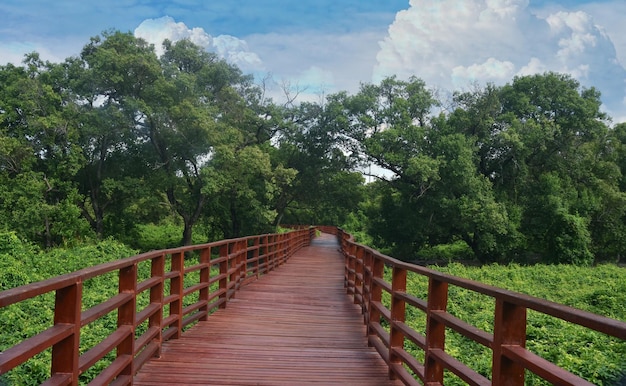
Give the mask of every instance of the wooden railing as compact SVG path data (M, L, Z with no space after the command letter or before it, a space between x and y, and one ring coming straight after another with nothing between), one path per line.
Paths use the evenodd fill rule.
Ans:
M241 287L284 263L297 250L309 244L314 234L313 227L287 233L256 236L221 241L212 243L151 252L88 268L72 273L0 292L0 309L49 294L54 296L54 320L49 327L0 353L0 376L44 351L51 349L51 374L45 385L79 385L79 376L103 358L113 355L113 359L90 383L96 385L131 385L133 375L152 357L159 356L162 342L178 338L186 327L198 321L206 320L209 314L217 308L225 308L228 302ZM85 309L83 302L84 283L112 273L119 286L118 293L102 302ZM81 347L81 333L86 326L111 313L117 313L117 326L105 339L91 347Z
M356 243L350 235L337 230L345 260L345 283L348 293L354 297L354 302L361 307L367 327L369 344L375 348L388 364L391 378L400 378L407 385L419 385L414 375L427 385L443 385L444 368L471 385L524 385L526 369L553 384L564 385L593 385L587 381L561 368L526 349L527 310L532 310L625 340L626 336L626 323L537 298L449 275L416 265L406 263L384 255L377 251ZM493 319L493 333L489 333L458 318L447 312L448 286L455 286L493 298L495 302L495 313ZM491 380L478 373L445 351L446 329L450 329L475 342L492 350L492 369ZM428 299L421 299L407 292L406 285L408 272L424 276L428 281ZM424 313L426 318L426 328L425 335L416 331L407 324L407 307L412 307ZM404 348L406 341L413 342L423 353L424 361L420 362ZM390 282L385 279L384 272L391 270ZM390 301L384 304L383 293L387 293Z

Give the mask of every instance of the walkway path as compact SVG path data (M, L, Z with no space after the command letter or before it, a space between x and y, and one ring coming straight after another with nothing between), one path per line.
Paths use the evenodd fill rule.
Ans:
M358 307L352 304L343 287L344 263L333 235L322 234L311 246L299 251L284 265L241 290L225 309L219 310L210 316L208 321L200 322L184 334L182 338L164 343L162 357L148 362L135 377L134 385L317 385L370 385L374 386L401 385L400 381L389 381L386 364L373 348L367 346L365 327Z

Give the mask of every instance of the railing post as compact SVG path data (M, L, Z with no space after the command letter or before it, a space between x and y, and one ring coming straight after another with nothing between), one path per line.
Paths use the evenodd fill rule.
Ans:
M511 304L500 298L497 298L495 306L494 327L494 335L492 369L492 376L493 384L511 386L523 386L525 375L524 367L520 365L503 355L502 351L502 347L508 345L513 345L525 347L526 337L526 324L527 312L526 308L518 305Z
M381 316L380 312L377 307L374 307L370 304L373 302L382 302L382 288L372 279L370 285L371 287L370 300L368 304L367 308L369 312L368 335L376 335L375 330L371 328L371 323L381 323ZM380 259L375 256L371 256L371 259L373 259L372 270L372 278L383 278L384 272L384 262ZM369 251L366 255L372 255Z
M347 294L355 296L355 290L354 286L355 280L355 254L356 246L352 245L347 245L349 246L343 248L344 256L345 273L344 282Z
M81 321L82 295L82 281L79 280L75 283L67 287L57 290L55 296L55 301L54 324L70 324L73 326L71 335L52 346L52 353L51 374L72 374L71 385L78 386L79 364L79 352Z
M289 235L286 233L282 233L281 236L281 265L282 265L286 262L288 257L289 243Z
M260 242L260 236L256 236L254 239L254 243L253 244L254 248L253 257L255 262L255 266L256 278L259 279L261 275L260 268L260 247L261 249Z
M273 268L274 262L273 256L274 246L273 244L274 240L274 236L272 235L266 235L266 273L268 273L272 271L274 267Z
M137 276L137 265L136 263L119 270L119 292L132 294L132 298L128 301L120 306L118 310L118 328L124 326L130 326L131 328L129 333L117 347L117 357L125 356L129 356L129 364L121 371L120 375L131 377L135 374L133 366L135 336L136 298Z
M184 276L184 252L180 252L171 255L171 271L177 273L176 276L172 277L170 283L170 295L176 295L176 298L170 304L170 315L177 315L176 321L174 322L176 331L172 337L174 339L180 338L182 331L182 320L183 298Z
M390 329L389 366L390 364L389 375L392 380L397 378L392 366L394 364L401 364L402 360L395 352L395 348L404 349L404 335L401 330L398 329L397 324L400 323L404 323L406 316L405 317L406 306L405 301L398 296L398 292L406 292L407 271L396 266L393 266L392 281L391 307L390 312L391 314Z
M373 266L373 257L371 252L363 250L356 263L361 265L363 268L363 274L362 297L363 297L362 304L362 310L365 325L369 328L369 324L371 319L371 306L373 282L372 278Z
M228 260L230 260L230 273L229 277L230 285L232 288L232 293L228 296L228 300L235 297L240 281L241 276L240 255L239 242L233 242L229 244L228 250L229 250Z
M236 269L234 270L233 277L235 281L235 284L233 288L233 293L232 298L235 298L239 289L241 285L242 279L242 269L243 271L242 262L242 255L243 253L241 241L240 240L232 244L233 249L231 253L235 255L234 262Z
M290 232L285 234L287 245L285 257L285 261L287 261L292 254L293 253L294 245L294 239L293 234Z
M278 267L282 265L284 261L286 247L285 246L285 235L286 234L282 233L277 236L278 240L277 251L277 265Z
M228 242L220 246L219 255L222 260L219 265L221 279L219 281L219 289L221 293L219 297L221 301L219 308L221 309L225 309L228 301L228 266L229 268L228 251L229 253Z
M155 356L160 357L161 353L163 309L164 289L165 255L161 254L161 255L151 260L151 277L160 277L160 283L154 286L150 290L150 304L158 304L160 309L160 310L149 317L149 328L153 328L158 329L158 333L154 339L158 344L158 350L155 354Z
M364 253L364 249L352 244L353 246L352 250L354 258L353 257L354 281L354 303L360 305L363 309L364 297L364 263L363 255Z
M211 251L210 247L201 250L200 258L200 262L203 266L200 270L200 274L199 283L208 283L210 280L210 269ZM205 303L199 310L202 315L202 317L198 320L202 321L206 321L208 318L208 305L210 294L210 290L208 286L199 290L199 300Z
M239 276L239 289L242 286L247 276L247 272L248 248L248 239L246 238L239 241L238 245L238 249L237 254L238 252Z
M427 384L431 382L443 384L443 366L431 355L430 351L434 349L445 350L445 325L434 318L432 315L438 312L445 312L447 307L448 291L448 283L429 278L429 284L427 314L426 341L427 344L425 356L425 380Z

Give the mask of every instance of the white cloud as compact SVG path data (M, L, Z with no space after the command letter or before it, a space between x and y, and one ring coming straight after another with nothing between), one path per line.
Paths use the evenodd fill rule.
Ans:
M183 22L177 22L169 16L166 16L161 18L144 20L134 31L135 36L143 39L155 46L155 50L159 56L163 54L164 50L162 43L167 39L173 42L187 39L199 46L208 49L211 45L212 41L212 37L201 28L197 28L189 29Z
M470 83L478 81L496 82L499 83L509 81L515 73L515 65L509 61L501 61L494 58L490 58L482 64L473 64L469 67L459 66L452 68L452 76L453 84L458 87L462 87Z
M594 20L601 20L602 24L602 28L610 38L613 43L616 50L616 55L622 65L626 65L626 34L624 31L624 16L626 13L626 2L622 0L612 0L614 1L593 2L582 5L580 9L594 16Z
M517 75L521 76L530 75L538 73L542 73L547 71L547 66L539 59L533 56L529 62L518 71Z
M493 82L500 85L510 81L514 75L525 75L550 71L566 72L577 78L585 87L593 86L601 90L606 108L611 115L625 115L626 109L624 105L626 70L620 64L610 34L596 23L591 14L582 11L568 12L561 10L546 11L541 17L530 10L528 0L411 0L409 9L399 12L389 29L387 37L381 42L374 71L373 81L377 82L384 77L395 74L400 77L417 76L433 87L454 90L468 86L473 83Z
M229 35L219 35L213 39L213 44L215 52L221 57L232 63L236 64L241 68L245 70L251 69L254 70L262 70L264 67L262 61L256 53L250 51L246 42L245 41Z
M143 21L134 31L135 36L141 38L154 45L158 55L162 55L164 51L162 44L164 40L168 39L173 42L188 39L193 43L209 51L214 52L220 57L231 63L236 65L244 71L262 71L264 68L262 61L256 53L250 51L245 41L229 35L221 35L213 37L201 28L188 28L183 22L176 22L172 17L167 16L156 19L148 19Z
M297 34L282 34L274 33L250 35L245 38L248 43L263 58L265 66L269 69L275 81L272 97L278 102L284 100L281 88L283 83L289 83L292 88L305 89L301 94L299 100L319 101L322 94L327 94L343 90L357 93L360 82L365 82L371 80L372 70L376 62L377 43L385 35L385 30L381 28L345 34L325 33L318 31L303 31Z

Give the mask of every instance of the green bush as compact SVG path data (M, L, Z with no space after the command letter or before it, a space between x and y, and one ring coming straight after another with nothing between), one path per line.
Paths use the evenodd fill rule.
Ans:
M37 270L32 267L40 252L36 246L23 241L17 236L15 232L5 232L0 232L0 290L4 290L26 284L30 282L40 280L41 276Z
M536 265L532 266L506 265L492 265L480 267L470 267L454 263L444 267L434 267L439 271L542 298L626 322L626 269L610 264L593 267L584 267L572 265ZM626 366L626 342L530 310L528 314L527 349L579 376L599 385L611 385L621 376ZM494 302L491 298L456 287L450 286L448 312L488 332L492 330ZM490 374L490 352L484 350L456 333L447 334L446 348L463 362L484 375ZM408 288L423 297L427 290L427 281L410 275ZM528 372L526 385L544 385L548 384ZM449 374L445 385L460 385L465 384ZM424 330L425 322L418 315L416 327Z
M443 244L421 249L418 253L418 259L425 261L434 261L451 263L451 262L463 260L467 261L475 259L474 253L465 241L460 240L450 244Z
M59 248L44 252L29 244L20 241L14 233L0 233L0 289L4 290L78 270L87 267L131 256L137 252L114 240L106 240L96 244L70 248ZM0 308L0 352L20 342L41 332L53 324L54 294L49 293L6 307ZM39 385L49 376L51 352L47 350L1 377L0 384L4 382L10 385ZM85 281L83 291L83 310L108 299L116 293L118 284L115 273ZM81 336L81 350L83 351L101 341L115 329L115 315L110 314L85 327ZM90 379L99 369L95 368L81 377L81 381Z
M128 245L137 250L145 251L165 249L177 247L181 245L183 230L183 226L172 222L167 222L160 224L135 224L134 231L130 233L130 237L122 240ZM195 226L192 238L192 244L197 244L206 243L208 239L207 232L200 226Z

